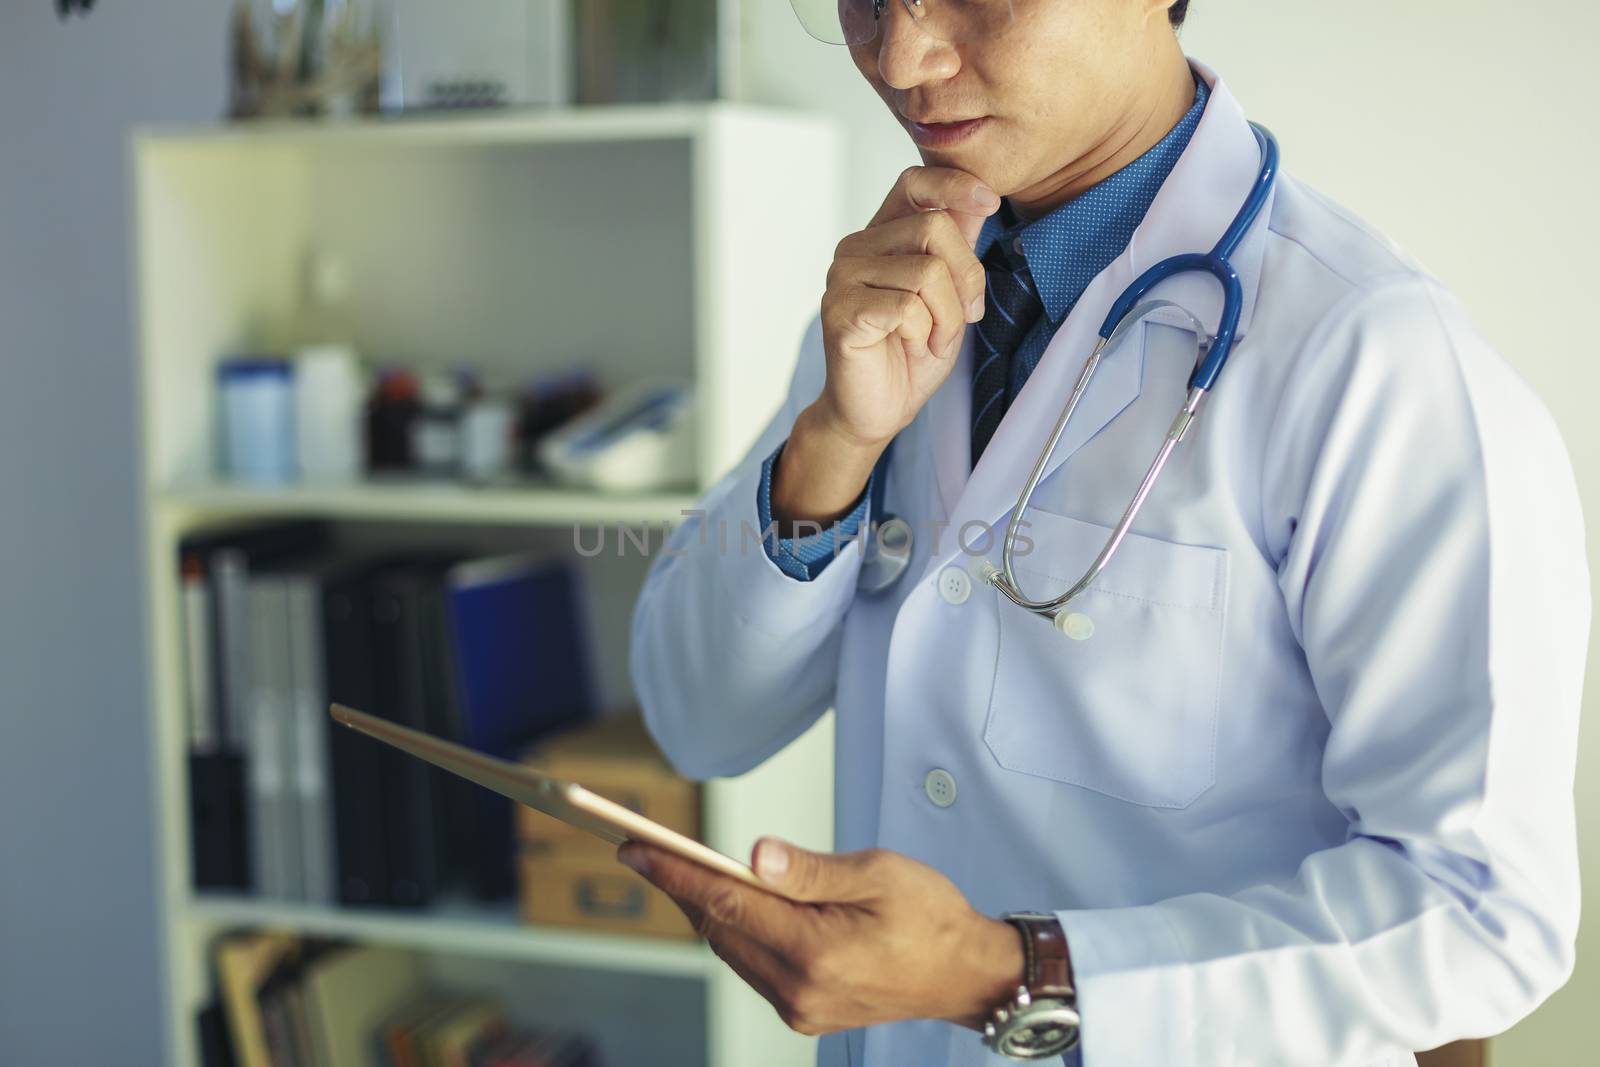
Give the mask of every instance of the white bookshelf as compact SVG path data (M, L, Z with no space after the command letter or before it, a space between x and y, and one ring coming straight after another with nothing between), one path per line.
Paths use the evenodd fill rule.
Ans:
M358 343L365 356L428 367L468 362L505 377L588 364L608 386L665 374L694 380L698 396L697 481L703 490L733 463L780 401L803 328L815 309L840 224L837 133L829 123L803 114L719 103L583 109L474 118L139 129L132 140L150 706L167 1042L171 1064L195 1067L194 1013L209 993L208 945L220 930L261 926L412 948L446 960L450 975L529 968L532 989L597 980L688 982L703 990L703 1018L686 1020L711 1067L810 1065L815 1042L794 1034L702 944L521 925L512 908L449 902L423 913L313 906L191 891L175 546L186 532L219 522L313 515L400 540L438 528L551 541L575 524L667 527L695 502L696 492L611 496L557 488L391 483L259 488L216 480L213 366L222 355L274 349L293 310L300 263L311 248L331 251L349 266ZM831 844L831 724L827 721L751 775L705 785L704 832L712 847L741 856L764 831L823 848ZM601 692L626 693L626 619L643 561L589 584L589 612L599 618ZM594 1005L594 1024L625 1025L606 1004Z
M501 523L553 526L587 523L642 525L675 524L697 501L692 493L668 493L641 495L602 495L560 488L477 488L464 485L419 483L365 483L348 486L265 487L209 483L168 489L158 495L154 506L170 513L229 516L267 519L309 513L346 521L396 521L479 524Z
M191 899L185 913L186 922L200 935L239 926L294 929L310 935L428 951L531 962L553 966L704 979L722 965L704 943L641 938L522 924L513 905L487 906L465 901L447 901L419 916L386 909L350 909L261 900L245 896L210 894Z

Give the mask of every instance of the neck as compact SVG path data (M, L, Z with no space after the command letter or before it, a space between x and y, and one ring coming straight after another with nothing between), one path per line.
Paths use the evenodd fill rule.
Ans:
M1006 198L1015 213L1022 220L1037 219L1078 196L1138 159L1163 139L1193 106L1195 94L1194 76L1174 36L1156 64L1161 74L1151 78L1128 110L1087 153L1041 181Z

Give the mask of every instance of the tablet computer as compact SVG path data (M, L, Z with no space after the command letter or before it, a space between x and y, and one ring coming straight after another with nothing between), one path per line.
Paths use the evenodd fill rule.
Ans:
M338 722L450 772L616 845L628 840L649 843L765 891L777 893L777 889L761 881L748 866L705 845L657 823L574 782L562 780L517 763L500 759L339 704L332 704L330 714Z

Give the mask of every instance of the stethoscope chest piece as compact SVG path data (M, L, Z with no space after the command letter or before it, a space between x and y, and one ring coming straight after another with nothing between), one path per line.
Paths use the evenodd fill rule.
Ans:
M867 593L880 593L896 584L909 568L914 549L913 528L908 521L890 512L886 506L887 483L894 447L893 440L877 460L871 482L869 526L864 546L865 552L857 584L858 589Z
M1092 618L1085 614L1077 612L1060 612L1055 616L1054 623L1057 630L1070 639L1076 641L1085 641L1094 636L1095 626Z
M893 586L901 577L909 566L913 550L913 537L911 525L904 518L888 515L880 522L874 521L866 547L867 551L858 581L858 588L869 593L879 592Z

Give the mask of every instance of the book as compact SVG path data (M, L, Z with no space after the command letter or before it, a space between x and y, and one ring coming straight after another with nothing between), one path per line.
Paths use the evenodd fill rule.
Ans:
M217 680L215 731L220 745L235 752L243 748L249 685L248 582L251 571L297 556L311 554L327 545L330 526L318 520L298 520L280 523L229 528L193 535L180 542L180 571L186 558L199 561L209 582Z
M415 953L388 947L350 946L327 955L306 967L304 982L305 1009L316 1063L336 1067L380 1067L374 1036L382 1025L402 1004L415 998L425 984L421 961Z
M424 1067L416 1046L417 1035L436 1018L442 1018L454 1012L460 1003L459 999L435 994L428 994L403 1006L382 1024L376 1037L380 1059L386 1067Z
M598 1056L593 1043L586 1035L564 1032L555 1035L536 1048L534 1055L543 1058L548 1067L596 1067Z
M188 536L179 543L179 611L182 618L187 725L192 882L197 889L250 889L256 875L252 868L253 835L250 829L246 749L250 692L249 575L253 569L318 548L328 540L328 525L317 521L296 521L259 526L222 528Z
M575 571L566 561L542 561L525 555L469 561L451 568L446 576L446 601L462 743L501 758L515 759L530 742L592 716L594 709L588 651ZM479 897L499 900L513 892L511 806L504 798L478 790L473 818L475 854L467 860L471 884Z
M426 1039L427 1053L432 1067L471 1067L472 1053L506 1034L508 1026L503 1009L492 1000L479 1000L469 1002L438 1025Z
M385 839L385 801L378 746L322 715L332 774L338 902L350 905L382 904L386 899L388 881ZM375 678L367 578L371 565L357 564L327 576L322 593L322 610L326 700L364 709L374 707Z
M244 890L250 887L250 848L246 833L246 770L243 752L220 751L191 751L187 756L192 885L197 889L226 890Z
M220 1001L215 1000L209 1003L196 1014L196 1043L201 1067L237 1067L232 1045L229 1040L225 1012Z
M300 947L293 935L277 933L229 935L219 941L215 950L217 981L234 1058L241 1067L273 1067L268 1048L267 1029L257 996L281 964Z
M256 889L262 895L278 899L300 899L303 895L296 799L292 791L297 760L293 714L288 598L286 584L277 575L253 575L249 580L250 687L247 711L248 815Z
M324 566L287 572L283 576L287 604L291 715L295 761L291 777L292 826L296 835L302 898L313 903L331 903L338 899L327 709L330 703L325 678L322 602L324 578L329 568Z
M531 1051L532 1040L528 1035L520 1033L510 1033L478 1049L473 1055L471 1061L472 1067L538 1067L531 1063L525 1053Z
M455 663L452 655L446 588L446 567L436 566L430 570L431 580L419 585L421 622L424 635L421 663L421 682L424 694L426 732L463 744L466 736L458 698ZM444 882L469 881L476 854L474 844L477 833L475 825L479 789L472 783L439 768L428 767L434 781L436 846Z
M180 549L180 605L185 693L191 873L191 884L200 889L246 889L250 881L250 859L245 834L245 768L242 750L229 745L221 732L218 653L212 589L202 545L190 544Z
M515 1032L502 1003L487 995L432 987L421 955L416 951L306 939L284 932L247 932L222 935L213 946L219 1001L198 1017L208 1067L236 1064L240 1067L487 1067L597 1067L590 1038L573 1030Z
M278 971L261 989L257 997L269 1061L276 1067L298 1067L303 1064L309 1066L311 1061L302 1058L302 1052L297 1040L295 1014L295 995L300 975L285 968Z
M425 731L431 728L425 662L430 636L424 628L423 601L427 585L435 580L424 565L395 564L374 572L369 590L372 625L371 650L375 669L373 713L403 726ZM386 902L395 906L424 906L432 901L441 881L440 837L443 823L434 792L438 777L433 767L398 750L383 746L377 757L385 800Z
M562 1031L545 1033L511 1033L497 1041L481 1046L470 1057L470 1067L598 1067L600 1061L595 1045L587 1035Z
M569 566L517 557L466 562L448 552L363 557L323 552L307 556L285 553L253 567L246 582L246 613L233 625L250 639L239 673L250 681L246 709L248 772L245 864L263 895L349 905L425 906L453 881L465 881L479 896L497 900L511 895L513 851L509 806L462 781L338 726L325 712L331 701L361 708L408 726L514 759L526 743L592 714L591 685L575 582ZM225 781L209 783L209 821L196 805L196 825L217 840L202 850L218 859L219 871L203 884L226 884L230 817ZM228 767L197 768L195 778L225 778Z
M181 621L186 733L190 752L214 752L220 741L217 715L216 672L211 587L200 553L192 552L180 556L180 617Z

